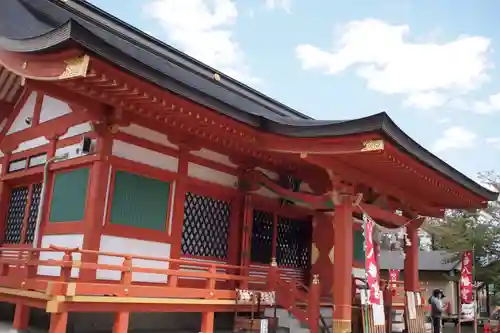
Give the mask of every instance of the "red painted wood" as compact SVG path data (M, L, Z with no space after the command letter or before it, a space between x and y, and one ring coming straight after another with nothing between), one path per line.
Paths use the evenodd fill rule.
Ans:
M334 303L333 316L334 320L351 321L352 266L353 262L353 238L352 217L353 211L351 197L346 197L340 205L336 207L336 211L333 220L335 228L334 239L335 248L334 255L333 286L332 290Z

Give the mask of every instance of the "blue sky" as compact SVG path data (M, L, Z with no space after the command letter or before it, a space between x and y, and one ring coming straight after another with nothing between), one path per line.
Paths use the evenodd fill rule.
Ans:
M479 171L500 170L500 56L494 51L500 48L500 32L497 28L495 13L500 12L500 3L492 0L462 1L440 0L365 0L349 1L315 0L92 0L91 2L132 25L233 77L296 109L317 119L345 119L365 116L385 110L401 128L418 142L456 168L474 179Z

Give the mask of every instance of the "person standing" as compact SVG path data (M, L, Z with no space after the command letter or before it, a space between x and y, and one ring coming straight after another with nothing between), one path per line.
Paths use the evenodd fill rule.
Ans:
M442 291L438 289L435 289L432 294L432 295L429 299L429 303L431 306L431 314L433 330L433 333L440 333L441 331L441 319L444 308L442 302L442 298L444 298L444 295Z

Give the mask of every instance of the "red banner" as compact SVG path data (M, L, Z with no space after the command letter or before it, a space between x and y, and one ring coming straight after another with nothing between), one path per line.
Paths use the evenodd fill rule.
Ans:
M369 290L369 303L374 304L381 305L381 293L379 283L379 273L378 264L375 252L373 238L374 221L367 215L363 213L363 217L365 228L365 252L366 256L365 267L367 274L367 283Z
M400 270L396 269L389 269L389 281L390 289L394 291L397 287L397 284L394 282L398 281L399 277Z
M462 254L460 285L460 289L461 303L464 304L468 304L473 302L473 281L472 270L473 268L472 251L467 251Z

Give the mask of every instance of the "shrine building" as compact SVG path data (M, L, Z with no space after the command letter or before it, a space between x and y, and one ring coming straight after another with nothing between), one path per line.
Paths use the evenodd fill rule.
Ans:
M210 333L227 324L235 312L253 312L253 305L238 298L238 291L272 292L274 305L286 310L311 332L319 332L323 310L330 313L333 332L355 332L352 311L357 288L353 280L365 278L363 216L368 216L385 229L406 229L404 291L419 292L417 232L425 217L442 217L445 209L479 209L498 196L439 159L403 132L384 112L353 120L318 121L286 106L192 58L82 0L9 0L0 2L0 312L11 307L13 328L24 329L33 324L34 317L46 318L50 333L70 332L70 328L106 329L106 318L111 318L114 333L135 329L156 328ZM140 323L135 316L147 313L153 317ZM408 333L421 332L413 327Z

